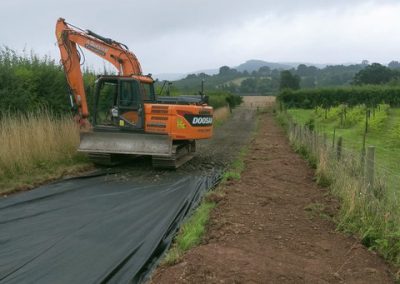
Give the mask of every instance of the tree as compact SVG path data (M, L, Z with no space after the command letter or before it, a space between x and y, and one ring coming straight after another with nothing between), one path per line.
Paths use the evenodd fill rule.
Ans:
M197 75L195 74L188 74L185 79L196 79L197 77Z
M271 71L271 69L267 66L262 66L264 67L260 67L258 71L258 75L264 77L266 77L270 75Z
M315 81L315 77L311 76L307 76L307 77L302 78L301 83L301 87L304 88L315 88L316 86Z
M400 69L400 62L398 61L391 61L388 65L389 68L392 69Z
M242 81L240 87L240 91L243 93L249 93L256 92L257 83L256 79L250 78L249 78Z
M299 64L296 71L297 75L301 76L315 76L318 70L319 69L314 66L307 66L304 64Z
M198 74L198 77L201 78L206 79L204 78L208 78L211 76L203 72L202 72Z
M296 73L300 76L307 76L308 74L308 67L304 64L300 64L299 66L298 64L297 71Z
M382 65L378 63L374 63L370 65L369 65L362 70L355 74L353 81L353 84L357 85L368 84L383 84L387 83L392 80L395 76L395 73L389 68Z
M230 70L232 70L227 66L223 66L219 68L219 75L226 75L230 74Z
M280 75L280 89L291 89L296 90L300 88L300 77L297 75L293 75L290 71L286 70L284 71L282 71Z

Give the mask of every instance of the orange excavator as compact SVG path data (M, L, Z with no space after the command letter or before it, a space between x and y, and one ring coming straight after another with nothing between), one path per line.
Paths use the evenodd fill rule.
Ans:
M211 138L213 131L213 108L207 105L208 98L201 91L199 96L184 96L174 97L155 95L154 81L150 75L143 75L139 61L126 45L108 38L101 36L89 30L85 31L68 23L64 19L59 18L56 25L56 35L61 56L61 60L71 92L71 103L77 111L81 129L80 143L78 151L86 152L95 163L108 165L118 163L121 156L132 155L148 155L152 157L153 166L160 168L176 168L191 159L194 154L196 140ZM93 108L90 115L86 96L81 68L81 56L77 47L82 47L92 52L115 66L118 71L118 75L105 75L97 77L93 101Z

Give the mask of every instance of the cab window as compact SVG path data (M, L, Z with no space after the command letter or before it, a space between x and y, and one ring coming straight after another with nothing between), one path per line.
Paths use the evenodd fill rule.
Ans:
M154 89L152 84L141 83L140 85L140 89L141 95L144 101L153 101L154 99Z
M120 107L135 107L138 105L139 101L139 89L138 82L136 81L121 81L120 95L119 102Z

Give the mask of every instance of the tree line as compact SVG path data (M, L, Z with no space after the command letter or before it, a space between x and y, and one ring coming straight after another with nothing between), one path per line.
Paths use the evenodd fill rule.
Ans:
M350 86L340 87L300 89L299 82L299 76L288 71L281 72L281 91L277 98L288 107L309 108L314 108L320 106L324 108L334 107L341 104L352 106L363 104L369 107L374 107L382 103L386 103L393 107L400 107L400 69L400 65L393 61L388 67L382 65L378 63L369 64L354 75L352 80Z
M40 57L32 52L28 54L19 55L14 51L6 47L0 49L0 114L10 112L26 113L36 111L40 109L45 109L55 114L68 113L71 109L69 94L70 92L62 66L59 63L47 56ZM91 71L87 69L83 71L83 78L90 108L93 102L94 82L97 76Z
M287 90L282 92L280 97L285 98L285 102L299 106L301 96L305 101L301 104L309 106L322 102L322 97L333 95L314 95L318 93L341 93L345 90L349 91L357 88L336 88L340 86L354 86L366 84L386 84L390 86L400 86L400 62L392 61L387 67L377 63L370 64L366 62L347 66L341 65L329 66L322 68L301 64L296 68L289 70L270 69L267 65L251 72L238 70L225 66L220 67L218 74L208 75L204 73L196 74L189 74L186 78L174 82L172 89L175 93L183 94L198 93L202 80L206 81L206 90L211 94L223 94L224 99L216 98L210 101L219 105L229 97L228 93L247 93L274 94L281 90ZM65 113L71 111L68 85L61 65L49 56L40 57L32 53L20 55L8 48L4 47L0 49L0 112L27 112L45 108L56 113ZM85 68L83 74L89 107L92 106L94 86L96 74ZM372 90L373 95L384 99L389 103L386 89L385 94L376 95L376 89ZM307 89L306 93L298 92L299 97L293 98L294 92L289 90ZM328 91L311 91L322 87L330 87ZM391 104L397 104L397 99L393 98ZM369 100L374 101L370 95ZM324 100L333 101L329 98ZM360 94L356 94L357 99Z
M339 84L334 84L331 86L352 85L377 84L381 84L400 85L400 63L396 61L393 61L389 63L388 67L378 63L367 64L364 60L363 68L356 68L356 66L348 66L353 72L359 69L360 70L353 74L349 73L341 74L346 78L346 82L340 83L340 79L336 82ZM288 88L296 90L302 88L317 88L317 83L315 77L306 77L317 75L315 67L311 66L299 65L297 70L286 70L281 72L280 83L280 90ZM324 69L331 69L335 66L330 66ZM319 87L326 87L326 85L318 86ZM309 80L311 82L303 82Z
M375 107L379 104L388 104L392 107L400 107L400 86L376 85L365 85L361 86L355 86L331 88L305 89L296 90L286 89L280 92L277 99L289 108L304 108L308 109L318 107L329 108L344 104L351 106L363 104L369 107Z
M174 84L178 89L188 91L193 91L198 88L201 80L205 80L208 88L215 89L226 90L235 93L250 93L273 94L285 88L296 89L311 89L325 87L332 87L356 85L367 84L384 84L388 83L395 84L399 82L400 63L396 61L390 62L387 67L378 63L370 64L365 60L359 64L345 65L332 65L321 68L301 64L294 68L288 70L274 69L264 66L255 71L250 72L246 71L241 72L233 68L226 66L220 67L218 73L214 75L209 75L204 73L194 74L189 74L183 79L175 81Z
M64 114L73 111L71 107L69 94L70 92L63 68L59 63L47 56L40 57L32 52L28 53L20 54L6 47L0 48L0 117L6 113L29 113L44 109L54 114ZM225 90L218 90L205 93L210 96L210 104L215 107L219 107L228 104L232 107L240 103L240 99ZM94 71L85 68L83 71L83 77L89 110L91 113L93 107L94 89L95 81L97 76ZM174 86L170 95L179 95L183 93ZM106 104L106 102L99 101L99 105Z

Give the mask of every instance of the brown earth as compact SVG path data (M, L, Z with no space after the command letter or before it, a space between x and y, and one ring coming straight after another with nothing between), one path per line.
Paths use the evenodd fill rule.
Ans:
M317 186L313 180L313 172L301 158L291 149L283 131L276 123L271 113L262 115L260 128L256 138L251 142L249 154L245 158L246 168L240 181L232 182L224 185L225 196L212 213L208 230L202 244L186 253L181 262L173 266L158 268L152 279L152 283L394 283L390 269L381 258L361 245L359 240L336 231L331 217L337 212L338 204L325 190Z

